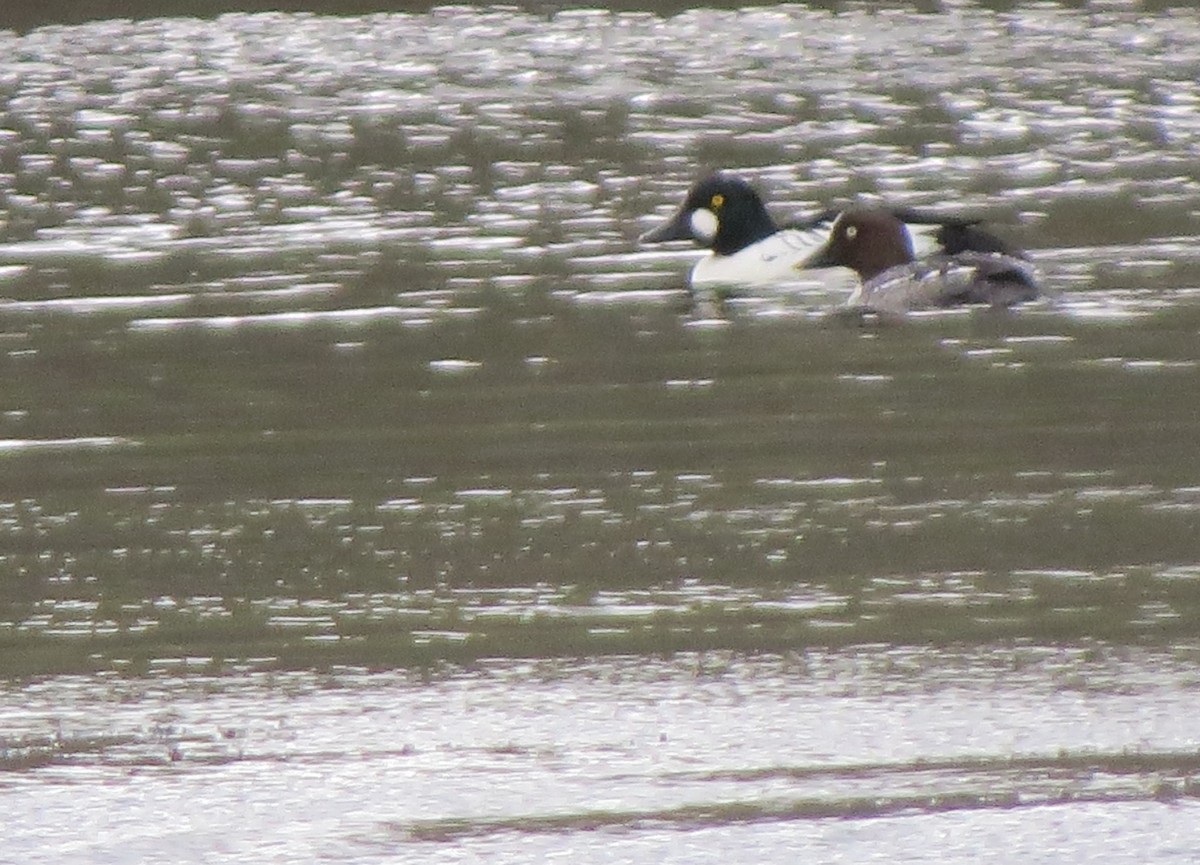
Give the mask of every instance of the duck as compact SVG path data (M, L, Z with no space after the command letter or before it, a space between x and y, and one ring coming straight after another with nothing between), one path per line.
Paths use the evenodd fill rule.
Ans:
M902 219L886 208L856 207L841 212L833 222L828 240L800 264L805 269L844 267L854 270L861 282L844 305L852 309L887 314L972 304L1006 307L1036 299L1041 292L1037 270L1025 257L983 231L971 238L960 236L963 231L974 231L972 226L956 226L950 229L942 252L920 258L915 255L911 237Z
M779 224L773 219L757 189L739 176L718 172L694 182L674 215L640 236L639 243L650 244L689 240L709 251L692 268L688 284L694 289L719 286L759 287L797 279L807 260L828 242L832 226L842 211L828 208L810 217ZM942 217L909 208L894 208L890 210L904 226L920 257L932 254L955 254L967 251L990 252L1020 255L997 237L979 227L979 220Z

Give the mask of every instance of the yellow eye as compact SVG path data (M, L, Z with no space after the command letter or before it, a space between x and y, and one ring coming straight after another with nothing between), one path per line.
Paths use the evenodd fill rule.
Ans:
M722 207L725 199L722 194L714 194L710 201L711 209L718 210Z

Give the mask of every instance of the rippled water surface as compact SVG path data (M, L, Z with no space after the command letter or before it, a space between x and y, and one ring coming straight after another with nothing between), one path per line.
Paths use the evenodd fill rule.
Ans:
M1 861L26 862L796 862L1193 862L1200 835L1200 178L1200 13L1189 5L946 3L934 14L863 3L661 13L462 8L354 17L278 14L120 21L0 32L0 732ZM781 218L864 197L983 217L1028 251L1046 276L1047 299L1010 312L967 310L852 323L832 313L850 290L842 276L724 299L690 295L684 281L697 251L636 245L701 171L720 167L753 179Z

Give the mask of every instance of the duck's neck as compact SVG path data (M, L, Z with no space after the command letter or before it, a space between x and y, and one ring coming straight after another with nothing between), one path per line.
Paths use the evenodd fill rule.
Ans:
M915 259L911 238L907 229L901 224L897 224L894 231L883 234L878 243L862 243L857 246L853 266L859 275L861 280L865 282L894 267L912 263Z

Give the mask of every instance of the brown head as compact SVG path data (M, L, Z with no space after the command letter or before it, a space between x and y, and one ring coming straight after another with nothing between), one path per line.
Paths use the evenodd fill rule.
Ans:
M802 263L802 268L816 268L842 266L855 270L862 281L866 282L891 267L912 262L914 258L911 236L903 222L887 210L875 208L853 208L842 212L834 223L829 241Z

